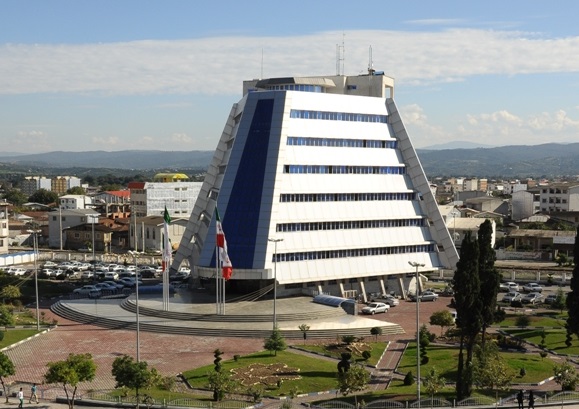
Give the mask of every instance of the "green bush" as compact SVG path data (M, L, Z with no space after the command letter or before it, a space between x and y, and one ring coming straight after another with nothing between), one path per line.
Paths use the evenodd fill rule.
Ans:
M409 371L405 376L403 382L405 386L409 386L414 384L415 382L414 376L413 375L411 371Z

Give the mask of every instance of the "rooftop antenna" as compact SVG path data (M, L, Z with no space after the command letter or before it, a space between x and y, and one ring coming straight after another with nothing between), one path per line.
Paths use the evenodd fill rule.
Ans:
M372 50L372 46L370 46L369 49L369 58L368 69L368 73L369 75L373 75L375 71L373 67Z
M345 71L344 71L345 49L345 33L343 33L342 45L341 46L337 44L336 45L336 75L343 75Z

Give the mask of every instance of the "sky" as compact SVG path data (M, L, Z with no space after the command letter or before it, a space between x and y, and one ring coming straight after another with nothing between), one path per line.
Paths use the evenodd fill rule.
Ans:
M337 0L254 1L132 0L1 0L0 5L0 153L37 153L55 151L116 151L133 149L177 151L214 150L232 105L241 98L242 80L287 76L336 75L337 47L343 47L343 75L366 74L371 56L374 68L395 79L395 99L414 145L418 148L458 141L496 146L579 142L579 2L572 0L549 2L532 0L442 1L423 0L358 2Z

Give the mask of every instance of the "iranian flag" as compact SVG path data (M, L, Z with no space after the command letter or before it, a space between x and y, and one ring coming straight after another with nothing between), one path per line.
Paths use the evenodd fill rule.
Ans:
M227 244L219 215L217 208L215 209L216 219L216 244L219 249L219 258L221 262L222 271L222 275L225 280L229 280L231 277L233 272L233 268L227 252Z
M169 238L169 225L171 222L171 217L165 205L164 215L163 213L164 223L164 238L163 247L162 264L162 268L163 272L168 271L171 261L172 247Z

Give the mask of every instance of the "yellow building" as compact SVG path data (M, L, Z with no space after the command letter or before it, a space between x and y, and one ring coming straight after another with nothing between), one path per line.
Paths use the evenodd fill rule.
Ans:
M154 182L161 182L165 183L174 182L189 181L189 177L187 175L180 173L159 173L154 176L153 181Z

